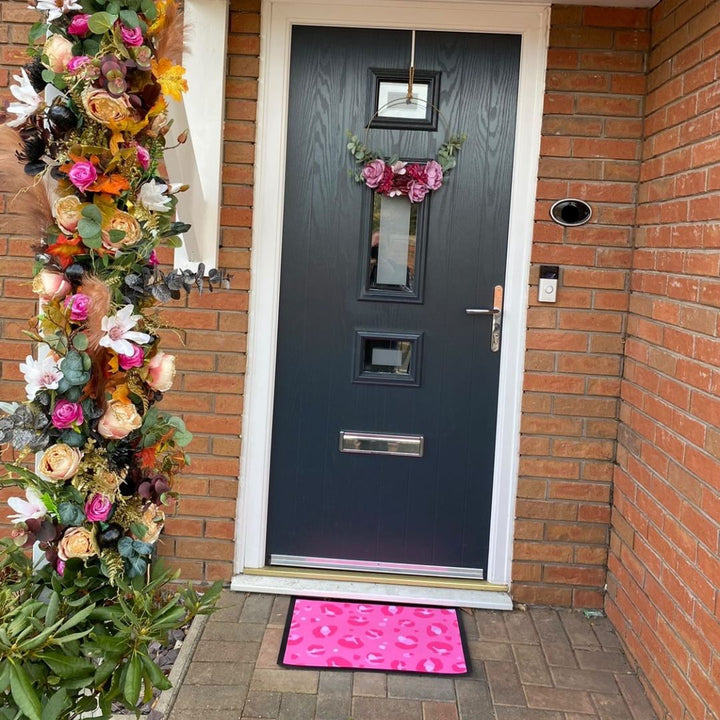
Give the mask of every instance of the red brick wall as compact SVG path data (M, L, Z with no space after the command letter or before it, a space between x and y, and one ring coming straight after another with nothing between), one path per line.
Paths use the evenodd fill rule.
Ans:
M513 575L513 597L520 601L553 605L602 606L609 530L611 487L617 430L618 401L635 215L636 188L640 170L645 60L649 40L647 11L573 6L553 7L533 253L531 305L529 309L520 470ZM595 212L588 226L564 229L550 220L548 212L553 201L569 196L585 198ZM537 303L537 264L561 265L558 301L552 305Z
M710 720L720 713L720 459L720 348L718 314L720 299L720 1L662 0L653 10L645 130L624 376L622 385L620 442L616 472L606 611L653 689L656 706L674 720Z

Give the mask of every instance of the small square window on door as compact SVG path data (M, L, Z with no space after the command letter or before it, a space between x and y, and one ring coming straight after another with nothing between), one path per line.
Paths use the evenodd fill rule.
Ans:
M377 128L436 131L438 127L438 108L440 92L440 71L415 70L413 79L412 98L407 99L409 75L407 69L392 69L370 68L370 89L372 101L372 119L368 127Z
M415 387L420 385L420 367L422 348L422 333L384 333L365 331L356 331L354 358L354 382L387 385L401 385Z

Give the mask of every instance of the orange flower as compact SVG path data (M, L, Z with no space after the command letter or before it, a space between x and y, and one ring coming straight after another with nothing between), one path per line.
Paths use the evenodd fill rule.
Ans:
M170 59L163 57L160 61L152 60L152 71L161 87L163 94L168 95L177 101L181 101L182 97L182 92L186 92L188 88L187 82L183 77L186 69L179 65L174 65Z
M79 236L69 237L63 235L59 235L55 243L47 248L45 252L53 257L57 259L63 269L67 268L73 261L73 257L83 253L84 249L81 245L81 240Z
M135 455L139 460L142 469L151 469L154 467L156 460L156 446L150 446L152 447L145 448Z
M113 195L119 195L126 190L130 188L130 184L126 178L119 174L115 173L108 176L101 174L98 178L88 189L94 192L101 192Z

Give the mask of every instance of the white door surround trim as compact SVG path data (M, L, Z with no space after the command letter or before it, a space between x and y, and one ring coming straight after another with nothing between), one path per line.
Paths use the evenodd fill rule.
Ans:
M493 3L477 0L450 2L415 0L389 3L385 0L316 0L307 3L288 0L264 0L262 7L261 50L255 177L255 191L246 385L240 483L237 518L234 589L281 593L332 594L339 597L345 585L337 582L301 581L258 575L256 570L265 566L265 553L280 282L291 33L293 25L364 27L515 34L522 38L503 324L503 346L499 382L498 418L487 582L502 585L510 585L515 501L519 459L520 417L528 294L528 280L540 143L549 25L550 3ZM404 586L351 583L353 596L370 598L387 593L397 601L431 601L430 589L421 597ZM512 607L508 596L501 600L496 593L483 592L457 598L462 604L480 607ZM452 605L454 599L446 592L435 600ZM254 574L243 574L243 568L254 569Z

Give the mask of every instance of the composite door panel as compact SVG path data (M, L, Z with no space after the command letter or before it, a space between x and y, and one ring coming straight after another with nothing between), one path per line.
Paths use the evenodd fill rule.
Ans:
M369 270L373 193L350 177L346 130L361 133L373 114L372 69L407 69L411 37L406 31L297 26L293 28L279 324L268 519L267 562L482 577L488 558L500 354L514 348L490 349L491 317L467 315L466 308L492 307L493 287L504 284L520 47L519 36L461 33L417 32L415 67L440 74L438 131L372 128L367 135L367 145L405 159L432 159L450 131L468 134L456 166L444 185L423 202L420 221L425 233L424 282L418 297L377 297L363 291ZM414 337L415 382L376 384L357 377L363 360L362 337L370 338L369 359L374 333L390 338ZM422 457L340 452L341 431L422 436ZM386 362L409 344L380 344L376 363Z

